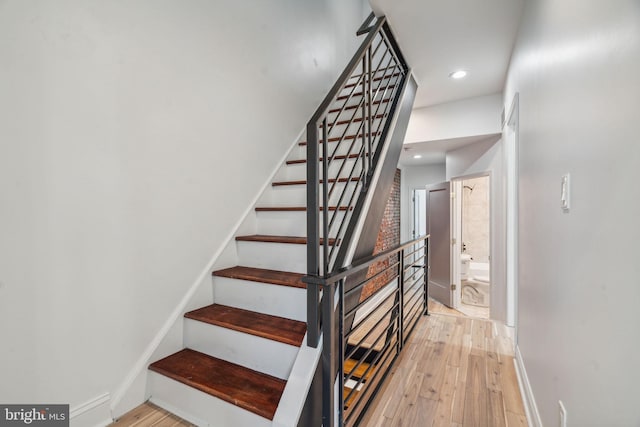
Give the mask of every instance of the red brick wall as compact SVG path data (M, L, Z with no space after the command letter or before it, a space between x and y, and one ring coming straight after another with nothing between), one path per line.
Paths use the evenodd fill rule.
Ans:
M401 172L398 168L395 173L393 185L387 202L377 239L374 254L390 249L400 244L400 194ZM390 281L394 273L390 271L373 280L365 286L361 295L361 301L365 299ZM371 277L377 273L390 265L391 260L385 260L370 266L367 277Z

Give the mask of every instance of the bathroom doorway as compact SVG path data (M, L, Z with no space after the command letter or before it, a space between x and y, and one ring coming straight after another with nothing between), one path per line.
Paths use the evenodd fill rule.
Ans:
M478 175L459 178L453 181L455 197L453 220L454 241L458 241L459 257L459 263L455 260L456 256L452 260L459 267L453 269L457 292L454 299L457 310L471 317L488 319L490 315L491 271L491 212L490 175Z

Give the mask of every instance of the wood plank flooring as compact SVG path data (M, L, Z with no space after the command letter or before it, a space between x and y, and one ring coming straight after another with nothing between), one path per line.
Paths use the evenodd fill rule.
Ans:
M421 319L385 382L359 427L395 426L436 427L446 426L457 427L461 426L496 427L528 426L514 368L512 344L507 329L490 321L465 317L458 312L430 301L431 316Z
M507 330L502 326L489 321L464 317L458 312L431 301L429 305L431 315L420 320L406 346L361 423L360 427L396 426L417 427L465 427L469 426L488 427L526 427L527 423L514 369L512 344ZM146 403L120 418L113 426L134 426L138 427L161 426L181 427L192 425L151 404Z
M194 425L159 407L151 403L147 403L141 405L122 416L108 427L190 427Z

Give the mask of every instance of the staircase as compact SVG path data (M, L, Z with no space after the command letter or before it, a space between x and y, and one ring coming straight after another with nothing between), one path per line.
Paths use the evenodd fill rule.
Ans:
M213 272L213 304L185 313L183 325L183 349L151 364L149 370L148 390L152 402L198 425L227 426L293 426L290 416L281 416L284 411L301 411L301 405L286 401L285 395L296 363L313 372L320 356L312 360L300 350L321 351L306 346L308 293L303 278L308 273L307 240L309 209L314 209L324 234L315 238L320 259L329 259L346 245L344 226L334 228L334 224L347 224L361 209L356 202L366 195L366 182L371 180L375 164L371 158L379 152L371 142L380 140L394 111L392 107L406 74L393 60L372 70L370 54L368 69L365 63L347 76L325 111L327 118L319 128L322 137L314 145L320 167L316 182L309 185L307 140L303 138L294 147L255 207L255 234L235 236L238 265ZM308 205L309 186L331 188L315 205ZM288 393L303 403L308 390L295 390ZM345 386L345 397L358 394ZM349 361L352 367L358 361Z
M150 365L151 387L151 401L198 424L249 426L271 425L294 362L306 332L306 286L302 281L306 268L306 179L305 141L300 140L255 209L257 234L236 236L235 240L240 265L213 272L214 304L184 314L184 349ZM358 185L359 177L346 178L342 177L328 180L340 186ZM329 205L328 211L344 216L348 208ZM352 163L356 161L343 156L335 156ZM330 238L327 244L334 245L336 239Z

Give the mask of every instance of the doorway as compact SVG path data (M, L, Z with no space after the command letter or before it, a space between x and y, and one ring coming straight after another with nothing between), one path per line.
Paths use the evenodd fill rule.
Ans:
M455 308L466 315L472 317L486 319L490 319L491 269L491 186L489 175L480 175L459 178L454 181L455 204L452 217L454 236L454 240L460 244L453 246L455 252L452 255L453 262L457 264L454 270L454 281L456 285Z
M426 224L427 226L426 213L426 188L413 189L413 194L412 198L413 202L413 217L412 240L427 234Z
M413 223L414 236L422 235L423 228L426 223L426 233L431 236L430 241L429 259L430 273L428 290L430 298L460 314L475 318L489 319L491 314L492 272L492 212L491 175L489 171L476 174L458 177L446 182L427 186L425 190L415 189L413 193L414 208L413 213Z

